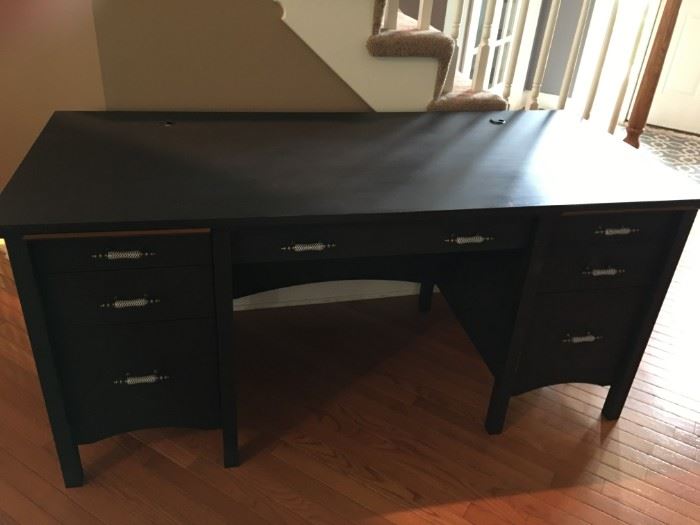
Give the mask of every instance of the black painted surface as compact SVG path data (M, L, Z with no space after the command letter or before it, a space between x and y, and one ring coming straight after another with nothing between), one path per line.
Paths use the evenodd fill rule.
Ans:
M494 376L500 374L505 364L513 331L514 323L525 279L529 254L527 250L467 255L453 257L443 265L434 277L440 290Z
M584 382L608 385L614 381L616 372L623 358L631 352L634 329L638 325L649 295L646 289L631 288L623 290L543 294L538 297L534 307L536 312L523 348L514 389L516 393L551 384L571 382ZM592 335L596 341L577 342L571 337L578 337Z
M59 325L54 327L54 348L59 373L65 392L68 416L78 442L89 443L115 434L146 427L171 426L210 428L220 426L219 384L217 380L218 362L216 347L216 322L208 319L200 319L108 326L79 324ZM128 385L124 381L128 378L148 376L154 374L164 378L153 383Z
M46 308L52 318L62 322L84 322L107 323L141 322L161 320L214 317L214 302L212 292L212 273L210 267L183 267L179 268L164 268L57 274L49 275L43 280ZM116 301L133 300L137 299L149 301L146 306L125 307L119 308L112 306Z
M33 258L36 262L38 271L46 273L165 267L195 265L211 265L210 240L207 234L163 235L135 235L124 237L106 237L38 240L30 243Z
M569 247L573 245L602 247L609 246L625 246L629 244L638 244L650 246L666 242L673 234L678 223L679 213L618 213L589 214L565 216L557 223L552 238L552 243L558 246L562 245ZM659 183L665 185L665 180Z
M561 113L542 111L508 113L322 114L56 112L53 116L0 198L0 230L18 228L24 231L119 229L146 227L213 225L295 218L341 220L350 216L383 216L374 220L386 220L393 214L517 208L561 207L600 208L613 204L697 207L700 203L700 189L690 182L669 175L662 166L651 166L638 151L602 133L593 132ZM508 121L503 127L488 123L496 115Z
M8 244L66 485L83 482L77 444L131 429L168 424L223 427L225 466L238 464L235 344L230 298L295 284L343 279L393 279L424 283L419 306L427 310L433 281L438 284L495 376L486 424L489 433L501 432L511 395L542 385L575 380L612 384L604 410L606 417L618 417L700 201L699 188L647 164L637 151L602 134L595 134L553 112L498 113L509 121L502 127L487 123L493 114L258 114L56 113L0 198L0 233L10 233ZM27 241L18 234L153 229L178 227L171 237L65 238ZM185 381L122 388L108 381L131 370L145 374L164 366ZM137 261L94 261L93 250L126 249L149 250L159 242L159 256ZM569 353L561 331L600 331L605 338L588 353L581 345ZM616 281L591 280L580 273L590 266L624 265L631 269ZM140 296L161 300L143 308L103 309L99 305ZM211 227L211 236L181 236L180 228ZM297 252L290 245L322 242L328 249ZM472 243L453 242L459 236L486 236L488 240Z
M357 222L342 224L271 226L246 229L233 235L233 256L235 262L324 259L357 257L369 254L373 256L387 255L443 253L508 249L525 246L529 239L532 221L530 217L484 217L472 213L443 215L439 217L395 220L390 223L373 224L369 228L367 223ZM322 251L297 252L292 248L297 244L322 244ZM471 242L465 242L459 238L471 238Z
M632 286L649 286L658 274L665 255L665 244L660 246L641 244L620 244L601 247L579 244L571 246L557 246L548 253L540 289L544 291L558 291L615 288L624 288Z
M58 371L48 328L48 322L41 296L41 290L38 285L27 242L18 236L9 236L6 240L10 255L14 275L43 395L64 483L66 487L76 487L83 484L84 475L74 431L70 424L67 414L64 393Z

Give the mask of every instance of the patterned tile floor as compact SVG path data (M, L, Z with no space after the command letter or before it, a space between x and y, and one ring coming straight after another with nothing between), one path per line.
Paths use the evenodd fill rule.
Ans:
M648 127L641 138L642 149L657 157L666 164L700 183L700 136L688 134L656 127Z

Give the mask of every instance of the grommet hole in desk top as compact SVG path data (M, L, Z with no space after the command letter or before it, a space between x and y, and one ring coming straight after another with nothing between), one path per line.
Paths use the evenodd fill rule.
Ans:
M508 122L504 119L496 118L492 118L488 121L491 123L495 125L503 125Z

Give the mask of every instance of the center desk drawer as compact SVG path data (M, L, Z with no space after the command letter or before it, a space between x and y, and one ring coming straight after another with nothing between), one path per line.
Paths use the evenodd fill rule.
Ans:
M381 224L371 224L317 225L268 227L236 232L232 235L232 249L234 260L241 262L374 256L389 255L442 253L449 252L512 249L525 246L529 242L531 231L531 220L519 218L489 220L481 218L477 220L462 219L452 220L441 219L409 221L405 223Z
M79 442L86 443L114 434L147 427L170 426L213 427L219 424L220 412L215 324L212 319L183 320L110 326L77 324L61 326L53 333L54 351L72 428Z
M84 271L184 266L211 264L211 247L210 236L206 233L144 234L134 232L121 234L97 234L81 237L57 237L31 241L32 258L41 274Z
M213 285L210 267L184 267L137 270L123 270L49 275L44 277L45 303L51 319L62 323L75 322L92 322L111 323L132 322L209 317L213 316Z

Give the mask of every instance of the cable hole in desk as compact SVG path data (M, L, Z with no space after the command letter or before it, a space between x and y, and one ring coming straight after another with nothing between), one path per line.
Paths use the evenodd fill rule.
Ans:
M504 125L507 121L504 119L500 119L492 118L491 120L490 118L490 123L494 124L495 125Z

